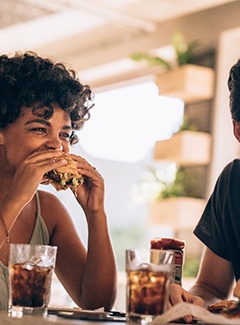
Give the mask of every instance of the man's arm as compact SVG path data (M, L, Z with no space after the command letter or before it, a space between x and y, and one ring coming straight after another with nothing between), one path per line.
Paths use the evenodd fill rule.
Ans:
M218 256L209 249L207 247L204 252L196 282L193 286L188 292L179 285L173 283L170 287L170 305L176 305L177 303L185 301L194 304L202 306L207 306L210 304L220 300L226 299L229 295L233 286L234 276L232 266L230 262ZM188 323L192 322L192 317L190 314L183 319Z
M194 285L189 291L191 294L199 296L205 301L206 306L217 301L221 300L226 299L229 295L233 286L234 279L234 275L231 262L227 260L220 257L211 251L210 249L206 248L204 253L198 275L196 281Z

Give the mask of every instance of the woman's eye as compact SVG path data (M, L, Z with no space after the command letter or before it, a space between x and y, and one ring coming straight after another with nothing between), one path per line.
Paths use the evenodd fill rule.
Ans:
M46 133L47 132L45 128L39 128L41 127L37 128L32 128L31 131L36 132L41 132Z
M70 134L66 133L61 133L60 136L61 137L66 139L70 139Z

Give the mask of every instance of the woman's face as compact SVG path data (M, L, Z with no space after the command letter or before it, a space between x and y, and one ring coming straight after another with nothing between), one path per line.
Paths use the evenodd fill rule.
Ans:
M42 117L37 116L32 113L32 108L23 108L20 117L15 122L10 124L7 128L0 130L0 147L4 150L6 161L11 165L16 167L28 156L33 152L52 149L57 149L65 152L69 152L70 144L70 136L72 132L71 121L69 114L61 109L57 104L53 104L54 112L52 117L47 120Z

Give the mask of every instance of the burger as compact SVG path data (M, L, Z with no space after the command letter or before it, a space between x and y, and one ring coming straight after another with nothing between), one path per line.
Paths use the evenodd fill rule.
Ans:
M78 186L83 184L84 180L82 176L78 171L75 163L71 156L65 153L62 153L63 157L63 158L67 160L67 164L56 168L47 173L46 174L50 184L55 187L57 191L61 190L65 190L69 188L71 188L75 193L76 191Z

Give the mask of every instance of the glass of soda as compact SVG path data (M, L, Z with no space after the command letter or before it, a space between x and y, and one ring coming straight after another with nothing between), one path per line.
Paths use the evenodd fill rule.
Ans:
M162 314L166 310L169 294L169 285L171 280L174 262L174 252L170 250L140 249L126 249L126 272L127 276L126 293L126 306L127 322L138 322L144 324L151 323L156 316Z
M45 316L47 315L47 309L50 298L51 285L52 281L52 277L54 270L56 258L57 248L56 246L21 244L10 244L9 269L9 315L13 317L21 317L25 314L35 314Z

